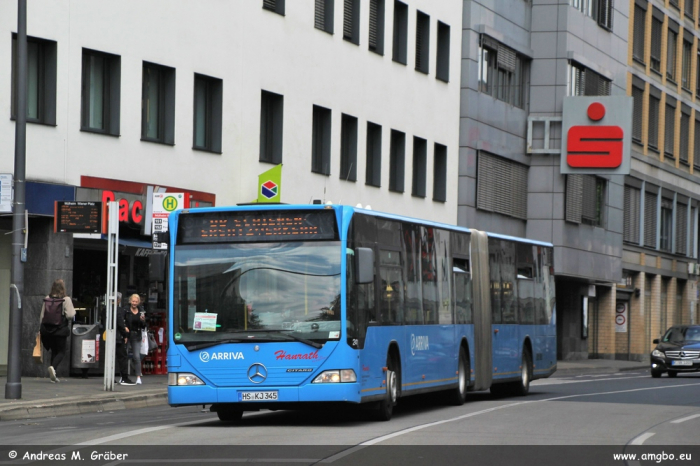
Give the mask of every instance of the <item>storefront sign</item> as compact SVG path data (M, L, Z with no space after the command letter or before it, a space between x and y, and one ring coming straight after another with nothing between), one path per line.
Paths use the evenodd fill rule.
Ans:
M152 230L153 235L168 231L168 218L171 212L184 208L185 198L184 193L154 193L152 207L153 209ZM153 241L153 249L167 249L167 243L161 242Z
M102 190L102 202L105 207L108 202L114 201L118 202L119 210L118 209L119 222L126 222L138 225L142 225L144 218L144 210L143 203L139 200L135 200L130 203L127 199L116 199L114 191ZM106 215L105 218L104 231L106 231Z
M631 161L632 98L625 96L600 96L592 97L577 96L564 98L562 132L564 139L562 143L560 169L562 174L629 174Z

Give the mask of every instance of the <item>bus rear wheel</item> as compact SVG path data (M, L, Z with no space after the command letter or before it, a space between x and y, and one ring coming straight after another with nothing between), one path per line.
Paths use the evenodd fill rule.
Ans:
M526 396L529 392L530 383L532 378L532 359L529 350L525 349L523 353L521 371L521 377L520 381L514 382L512 388L513 386L513 393L518 396Z
M466 400L470 375L470 365L466 350L462 347L460 348L457 372L458 386L452 390L450 400L452 405L459 406L464 404Z

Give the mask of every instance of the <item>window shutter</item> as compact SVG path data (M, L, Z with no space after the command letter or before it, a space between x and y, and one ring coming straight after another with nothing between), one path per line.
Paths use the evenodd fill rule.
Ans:
M676 253L683 254L685 255L687 251L687 204L676 203Z
M599 13L598 23L605 28L612 29L613 2L613 0L599 0L599 8L598 15Z
M633 56L644 63L644 49L645 27L645 19L646 11L637 5L635 5L634 12L634 28L633 32L634 36L633 41Z
M665 138L664 150L665 154L673 158L675 157L674 150L674 137L675 107L666 104L665 123L665 133L664 140Z
M378 20L378 5L377 0L370 0L369 15L369 50L376 50L377 46Z
M629 242L639 244L640 201L640 190L625 185L624 192L624 215L623 240Z
M583 181L583 175L567 175L566 196L566 220L575 223L581 223L582 211Z
M511 72L515 72L516 60L516 55L515 51L499 43L497 51L497 59L498 67L507 71Z
M680 152L679 156L681 162L688 163L688 155L690 116L682 111L681 114L680 141Z
M511 165L512 171L511 176L513 188L511 206L512 204L512 216L523 219L527 219L527 198L528 186L527 182L528 178L528 170L526 166L513 163Z
M649 104L648 137L648 142L649 146L655 149L658 149L658 139L659 117L659 105L660 103L658 98L650 94L649 100Z
M494 212L518 218L527 219L527 182L528 174L526 166L513 162L501 157L494 156L480 151L478 159L477 204L478 209Z
M315 0L315 28L325 30L325 0Z
M266 9L273 11L276 11L276 0L263 0L263 8Z
M416 24L416 69L421 70L422 68L422 63L423 55L422 51L423 41L423 25L422 21L418 20Z
M657 206L657 195L653 193L645 192L644 223L644 245L648 247L656 248Z
M700 168L700 120L696 119L694 123L695 123L695 128L694 151L694 160L693 164L695 168ZM699 59L700 61L700 56ZM697 115L697 110L696 113Z
M490 211L494 211L494 198L495 190L493 188L495 181L495 158L483 153L479 153L478 161L477 200L477 207L484 210Z
M696 237L695 238L696 212L696 208L691 206L690 213L690 229L689 233L690 241L690 248L687 254L692 257L696 257L694 252Z
M632 136L634 140L641 142L642 136L642 127L643 117L642 113L643 109L643 95L644 91L642 89L635 87L632 88L633 106L633 127Z
M352 39L353 35L353 0L344 0L343 30L344 38L347 39Z

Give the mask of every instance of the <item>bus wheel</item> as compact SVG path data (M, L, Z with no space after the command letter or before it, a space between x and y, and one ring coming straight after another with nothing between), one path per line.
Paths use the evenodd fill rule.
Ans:
M530 382L532 378L532 361L529 350L525 349L523 352L523 356L521 370L521 380L514 383L513 388L514 394L520 396L524 396L528 394L529 390Z
M217 410L217 414L218 418L222 421L231 422L240 421L242 418L243 411L238 409L230 408L226 408L221 406Z
M388 369L386 375L386 395L384 399L379 402L377 407L374 412L374 419L378 421L389 421L393 414L393 408L398 399L398 383L399 383L396 369L393 365L393 361L389 360Z
M464 348L460 348L458 366L457 374L458 384L457 388L452 389L450 403L456 406L460 406L464 404L466 400L467 393L470 374L469 361L467 354Z

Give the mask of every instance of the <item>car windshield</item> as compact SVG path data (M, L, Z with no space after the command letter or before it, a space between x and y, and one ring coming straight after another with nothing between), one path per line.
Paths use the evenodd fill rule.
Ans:
M700 327L673 327L668 329L666 333L663 338L663 342L678 343L686 341L695 341L700 342Z
M244 243L185 246L176 247L175 253L173 317L174 321L174 337L177 342L209 342L222 340L249 341L296 341L300 338L316 341L340 339L340 270L341 254L340 243L335 241L315 242Z
M685 333L685 340L690 341L695 341L700 342L700 327L688 327Z

